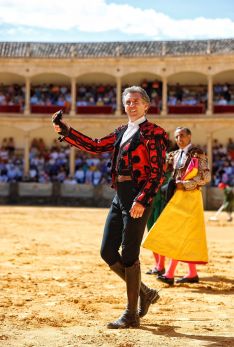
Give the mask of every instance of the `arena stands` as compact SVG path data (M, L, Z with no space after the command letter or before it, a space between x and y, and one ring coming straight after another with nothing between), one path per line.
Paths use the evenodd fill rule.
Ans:
M16 83L8 85L4 84L5 83L0 83L0 112L5 112L10 113L15 112L13 113L23 112L25 100L25 87Z
M30 99L31 111L33 113L51 113L55 112L59 109L63 109L64 113L69 113L71 106L71 99L70 86L62 85L48 84L45 83L41 85L33 85L31 89L31 95Z
M115 112L116 108L116 86L106 85L77 85L76 108L77 114L111 114ZM207 86L203 85L181 85L177 83L174 85L169 85L167 102L169 114L188 114L205 113L207 108ZM70 86L49 84L45 83L41 85L33 85L30 92L30 108L32 113L51 113L55 112L59 109L63 109L64 113L69 113L71 109L71 93ZM25 87L16 84L8 85L0 84L0 112L13 113L23 112L25 103ZM234 108L234 84L226 83L214 85L214 113L233 112ZM148 93L151 98L152 105L151 110L152 113L159 113L162 108L162 82L158 80L151 81L144 79L139 83ZM130 85L124 85L123 89Z
M62 183L67 182L71 184L90 184L94 185L111 183L109 169L110 155L107 153L97 156L76 150L75 167L74 176L69 173L69 163L70 147L67 145L62 145L55 140L50 147L46 146L43 138L34 138L31 143L30 150L30 167L28 176L24 176L23 169L23 156L15 153L20 153L15 148L13 138L4 138L0 151L0 182L17 182L21 181L45 183L52 182L58 182ZM220 182L226 183L232 186L234 185L234 140L229 138L226 145L219 143L217 139L214 140L212 149L213 161L213 173L212 186L217 187ZM169 151L176 149L176 144L172 141L170 141ZM206 145L201 148L206 152Z
M214 140L213 147L213 169L212 186L216 186L216 187L222 182L231 186L234 186L234 144L233 139L229 138L226 146L220 143L217 139Z
M75 163L75 171L74 176L71 176L69 172L69 161L70 147L67 145L60 145L60 143L55 140L51 146L47 148L42 138L33 138L30 148L30 166L28 176L24 176L23 171L23 158L22 153L16 155L13 140L12 138L4 138L0 150L0 182L17 182L21 181L45 183L52 182L62 182L67 181L80 184L91 184L96 185L106 183L110 183L110 178L108 164L110 160L110 155L105 153L99 156L91 156L90 154L77 151Z

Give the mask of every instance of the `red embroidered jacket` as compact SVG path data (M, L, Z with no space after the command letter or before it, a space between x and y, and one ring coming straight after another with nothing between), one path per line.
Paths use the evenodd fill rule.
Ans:
M168 141L168 137L163 128L147 121L140 124L139 129L134 135L128 149L128 167L134 183L139 192L134 200L146 207L150 204L154 196L163 182L165 171L165 160ZM112 187L116 189L116 178L117 174L116 169L116 162L120 144L123 134L127 128L127 125L120 127L110 134L100 139L93 139L71 128L68 135L64 137L64 140L70 144L80 149L91 153L112 152L111 174L112 176Z

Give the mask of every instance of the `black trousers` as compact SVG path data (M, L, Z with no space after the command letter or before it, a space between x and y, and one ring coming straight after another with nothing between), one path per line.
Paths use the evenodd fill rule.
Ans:
M110 266L119 261L126 267L132 266L139 257L140 252L140 248L146 224L151 211L151 207L146 208L142 217L138 218L131 218L129 211L138 192L134 187L132 181L124 181L126 182L117 183L117 193L114 198L105 224L103 238L101 248L101 256L108 265ZM119 252L122 247L121 254Z

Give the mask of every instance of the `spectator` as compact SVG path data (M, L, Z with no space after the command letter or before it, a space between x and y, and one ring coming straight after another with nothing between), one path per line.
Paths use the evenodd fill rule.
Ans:
M66 177L63 182L65 184L73 185L77 184L77 182L75 178L74 178L70 175Z

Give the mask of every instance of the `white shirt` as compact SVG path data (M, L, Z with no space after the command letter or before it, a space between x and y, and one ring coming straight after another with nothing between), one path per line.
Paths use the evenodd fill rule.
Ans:
M185 153L183 154L187 154L187 153L189 149L192 145L190 142L187 146L182 149L180 149L180 153L182 151Z
M183 163L185 162L187 155L189 149L192 145L190 142L187 146L182 149L182 147L179 151L178 158L179 158L181 159L179 161L181 162L176 164L180 164L177 166L179 166ZM183 153L181 157L181 158L180 157L182 150L183 152Z
M123 135L120 145L120 146L124 143L136 133L139 128L139 124L143 123L146 119L146 118L147 117L143 116L134 121L135 122L130 121L128 122L128 126L126 130Z

